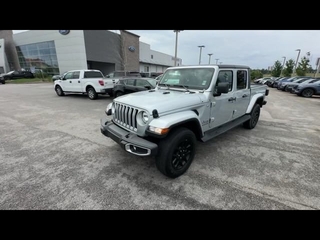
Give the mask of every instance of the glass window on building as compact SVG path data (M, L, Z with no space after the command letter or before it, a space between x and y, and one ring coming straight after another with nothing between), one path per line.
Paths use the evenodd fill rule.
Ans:
M29 70L33 67L37 70L41 70L49 75L59 75L59 68L56 53L54 41L48 41L44 42L22 45L16 47L21 68Z

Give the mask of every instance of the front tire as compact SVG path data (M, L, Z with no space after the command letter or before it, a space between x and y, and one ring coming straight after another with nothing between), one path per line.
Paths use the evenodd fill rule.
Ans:
M260 113L260 106L259 104L255 104L255 105L252 110L250 116L251 114L251 118L245 122L243 124L244 128L249 129L253 129L256 125L259 119Z
M58 96L64 96L65 95L64 92L60 86L56 86L55 89L56 92Z
M90 87L87 89L87 93L90 100L93 100L97 98L98 96L98 95L95 90L94 88Z
M158 170L163 174L171 178L176 178L180 176L186 172L190 166L195 156L196 140L195 134L190 130L186 128L182 127L174 130L164 139L159 143L159 152L156 158L156 165Z
M309 98L312 97L312 96L314 93L313 89L309 88L305 89L301 92L301 94L304 98L305 97Z

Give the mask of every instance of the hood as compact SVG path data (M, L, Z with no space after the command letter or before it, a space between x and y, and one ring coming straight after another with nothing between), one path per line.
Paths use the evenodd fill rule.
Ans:
M118 102L135 107L145 109L151 113L155 108L159 114L170 111L178 109L187 108L192 108L195 106L199 105L204 102L206 98L203 93L197 93L199 92L192 93L184 91L164 90L157 90L153 91L145 91L128 94L117 98L113 101Z

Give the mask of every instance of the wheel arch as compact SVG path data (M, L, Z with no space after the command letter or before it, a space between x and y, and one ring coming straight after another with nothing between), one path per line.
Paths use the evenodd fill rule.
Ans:
M251 113L252 110L255 105L255 104L259 104L261 108L263 106L264 96L262 93L257 93L259 94L254 95L251 100L246 111L246 115L247 114Z
M149 125L152 126L162 128L169 128L169 130L168 135L173 130L178 128L180 127L184 127L190 129L195 135L197 139L201 139L203 136L203 130L197 114L196 111L184 111L186 112L182 112L171 114L155 119L152 120ZM162 136L160 137L165 137L166 135Z

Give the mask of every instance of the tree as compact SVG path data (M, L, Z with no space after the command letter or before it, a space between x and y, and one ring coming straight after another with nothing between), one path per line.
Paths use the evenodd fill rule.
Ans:
M296 72L297 76L305 76L307 72L310 65L309 64L310 60L304 56L305 57L301 58L301 62L298 63L298 68L297 66Z
M271 75L274 77L279 77L281 73L282 67L282 66L281 62L277 60L274 64L273 69L271 72Z
M260 70L256 69L254 70L252 70L251 73L251 78L252 80L256 79L264 77L263 76L263 74Z
M291 77L292 72L293 74L293 70L295 63L296 62L292 59L291 59L287 61L285 65L287 66L283 69L283 75L286 77Z

